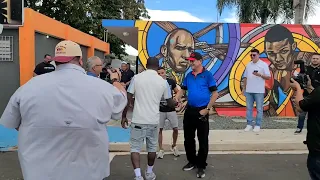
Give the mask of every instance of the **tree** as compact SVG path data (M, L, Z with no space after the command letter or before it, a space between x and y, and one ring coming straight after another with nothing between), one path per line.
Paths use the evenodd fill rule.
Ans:
M253 23L259 21L262 23L266 23L270 20L276 21L281 16L287 23L293 19L294 11L293 4L293 0L257 0L253 1L249 0L217 0L217 7L221 15L223 9L226 7L236 7L238 12L239 22L242 23ZM320 1L320 0L307 0L307 4L305 14L306 12L306 19L310 15L315 12L316 8Z
M101 24L101 19L140 19L140 17L149 18L147 11L144 5L144 1L138 0L139 1L133 0L25 0L25 5L45 15L55 19L71 26L84 32L92 35L102 40L104 39L104 29ZM120 39L113 35L109 35L108 40L110 44L111 52L112 53L119 57L123 54L126 55L124 47L125 43Z

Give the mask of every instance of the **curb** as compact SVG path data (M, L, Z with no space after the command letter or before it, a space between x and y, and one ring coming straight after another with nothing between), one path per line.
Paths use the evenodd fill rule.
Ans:
M281 141L283 142L252 142L248 143L242 142L233 142L227 143L229 142L210 143L209 146L209 151L303 151L307 150L306 144L305 146L302 142L285 142ZM109 147L109 151L112 152L130 152L130 144L128 143L110 143ZM163 147L165 151L170 151L171 145L172 144L164 144ZM184 151L184 145L182 144L177 144L177 146L180 151ZM144 144L142 152L146 152L146 147ZM198 149L198 145L197 143L197 147Z

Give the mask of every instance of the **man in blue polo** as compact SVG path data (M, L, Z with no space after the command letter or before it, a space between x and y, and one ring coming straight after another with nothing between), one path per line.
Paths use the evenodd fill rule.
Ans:
M184 93L188 90L188 102L186 110L184 114L183 126L184 132L184 143L188 164L183 167L183 171L189 171L196 167L198 168L197 175L198 178L205 178L205 173L204 171L207 165L206 160L207 160L209 145L208 139L209 133L209 111L215 102L218 97L217 86L212 74L203 67L202 64L203 60L201 54L194 51L187 60L189 61L192 71L187 74L182 84L181 89L178 93L176 97L177 101L181 103L181 98ZM198 156L196 152L195 131L197 131L197 135L199 144Z

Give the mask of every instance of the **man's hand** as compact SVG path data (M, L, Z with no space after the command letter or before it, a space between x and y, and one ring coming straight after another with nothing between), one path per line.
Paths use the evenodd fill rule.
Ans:
M116 79L120 81L121 79L121 71L120 73L119 69L111 70L112 69L107 69L107 71L110 75L110 78L111 80Z
M246 90L244 89L242 89L242 95L245 95Z
M206 109L202 109L199 113L200 113L200 115L204 116L208 114L209 112L210 111Z
M300 84L292 78L291 78L290 82L291 81L290 85L292 89L296 91L301 90Z
M259 77L263 76L261 74L257 72L253 72L254 75Z
M128 127L128 119L126 118L122 118L121 122L121 126L125 129L129 128Z

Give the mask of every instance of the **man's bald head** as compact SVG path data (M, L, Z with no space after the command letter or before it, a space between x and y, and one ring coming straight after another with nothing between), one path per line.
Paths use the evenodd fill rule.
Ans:
M188 62L185 59L190 56L194 48L194 39L192 33L185 29L178 28L169 33L164 42L164 44L161 48L161 52L164 57L171 68L176 72L183 73L189 66Z

